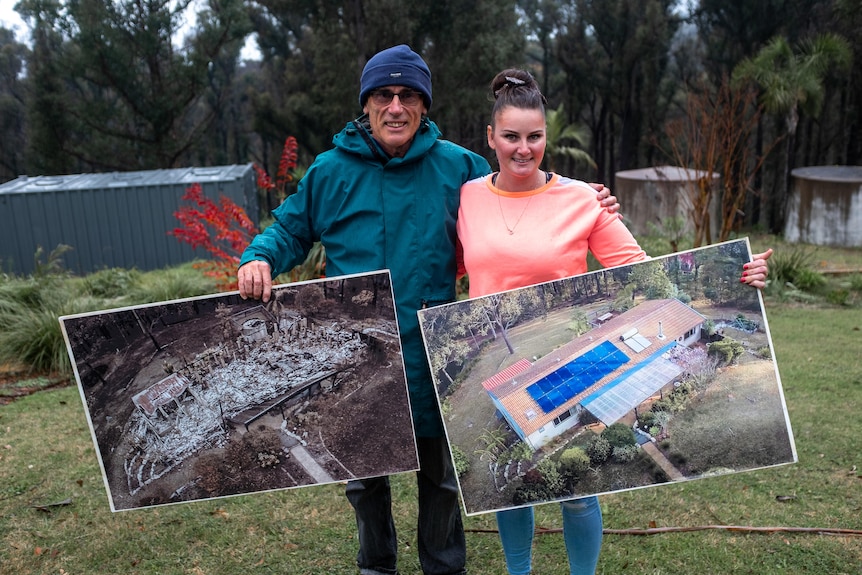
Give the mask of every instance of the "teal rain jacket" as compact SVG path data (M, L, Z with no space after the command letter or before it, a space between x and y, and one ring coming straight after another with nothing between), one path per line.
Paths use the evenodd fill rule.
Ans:
M455 295L455 228L461 184L491 171L485 158L440 137L440 131L432 121L424 119L407 154L402 158L389 158L370 136L365 117L350 123L333 138L335 148L320 154L299 183L298 191L272 212L276 221L255 238L243 254L240 265L257 258L269 262L274 277L302 263L315 241L322 241L326 255L326 273L329 277L389 269L391 274L415 431L419 437L443 436L443 430L417 317L417 309L454 301Z

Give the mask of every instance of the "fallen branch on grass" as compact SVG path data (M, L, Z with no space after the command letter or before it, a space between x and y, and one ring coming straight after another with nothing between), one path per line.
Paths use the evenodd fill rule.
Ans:
M705 525L703 526L651 528L645 529L604 529L603 534L624 535L637 535L642 536L669 533L690 532L708 530L720 530L747 533L809 533L827 535L862 536L862 530L837 528L772 527L735 526L729 525ZM538 535L562 533L562 528L547 529L538 527L535 532ZM465 531L479 533L499 533L493 529L465 529Z

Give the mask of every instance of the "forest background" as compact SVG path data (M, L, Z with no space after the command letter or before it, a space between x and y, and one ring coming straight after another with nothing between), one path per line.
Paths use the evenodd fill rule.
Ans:
M12 30L0 27L0 183L25 175L49 175L253 163L274 174L287 136L297 138L300 166L331 146L331 135L361 113L358 101L359 76L366 60L380 49L406 42L425 58L433 72L433 105L429 114L447 138L492 158L484 137L490 107L488 84L496 71L513 65L533 70L549 101L549 156L553 170L613 185L615 172L667 163L722 172L726 194L739 197L722 226L782 232L790 169L797 165L862 165L862 15L857 0L571 0L450 0L432 3L409 0L358 0L347 3L324 0L20 0L13 6L29 28L29 42L19 41ZM250 39L256 44L259 60L243 60L241 52ZM726 126L722 143L708 138L724 122Z

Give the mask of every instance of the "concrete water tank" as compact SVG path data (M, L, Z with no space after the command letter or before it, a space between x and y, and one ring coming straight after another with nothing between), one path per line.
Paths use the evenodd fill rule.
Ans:
M791 173L791 187L784 233L786 241L832 246L862 247L862 166L815 166L794 169Z
M625 221L635 236L654 233L650 223L660 229L665 221L675 216L681 216L687 233L693 232L692 205L690 192L702 177L710 178L714 191L708 210L713 236L720 228L718 195L719 191L720 174L672 166L658 166L641 169L616 172L614 194L619 197Z

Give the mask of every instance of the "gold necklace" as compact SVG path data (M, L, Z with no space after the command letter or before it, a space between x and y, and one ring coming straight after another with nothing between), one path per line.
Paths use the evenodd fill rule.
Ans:
M502 207L502 203L500 199L500 195L501 194L497 193L498 203L502 220L510 236L514 234L515 229L521 220L528 208L533 197L533 195L529 195L528 201L523 209L512 227L509 227L504 214Z
M509 227L502 208L502 203L500 199L501 194L497 193L498 205L503 223L507 230L509 235L513 235L515 230L528 208L532 199L534 194L530 194L528 201L512 227ZM550 181L550 172L541 175L545 184ZM496 185L497 176L500 174L498 172L492 175L492 185Z

